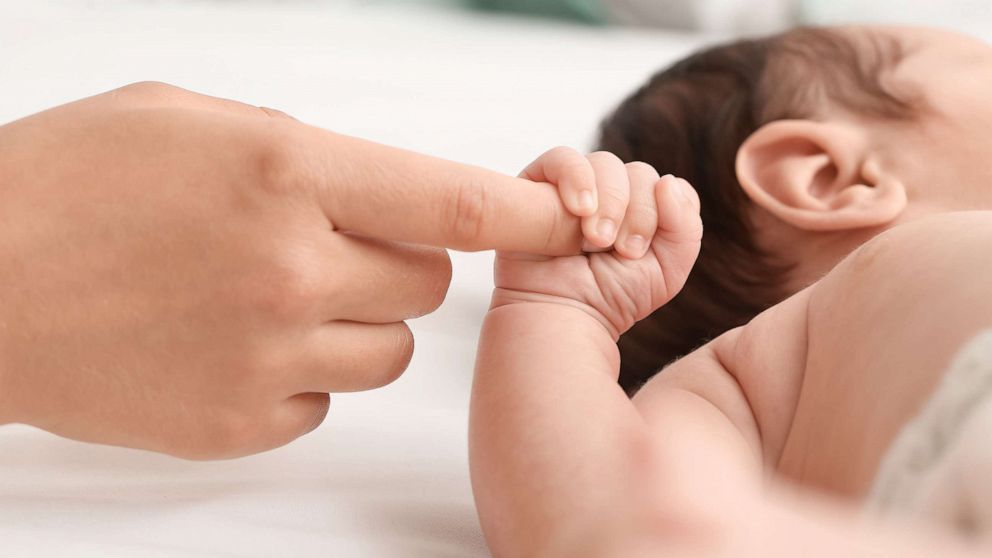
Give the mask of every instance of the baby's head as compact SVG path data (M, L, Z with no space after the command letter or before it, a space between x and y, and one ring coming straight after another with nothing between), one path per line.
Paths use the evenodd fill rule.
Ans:
M861 243L889 227L933 212L992 208L992 48L976 40L944 31L888 28L797 29L781 35L718 46L696 53L658 74L620 106L603 124L599 148L614 152L626 161L640 160L689 180L700 194L705 231L700 258L681 294L621 338L621 383L631 391L666 364L814 282Z

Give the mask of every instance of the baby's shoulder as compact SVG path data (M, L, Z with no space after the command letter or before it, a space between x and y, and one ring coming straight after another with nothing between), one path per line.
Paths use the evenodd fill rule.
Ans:
M945 213L888 229L857 249L806 291L805 358L785 448L779 462L781 471L805 483L847 494L857 495L871 482L881 452L930 394L950 360L963 343L979 331L992 326L992 258L987 256L992 243L992 212Z
M877 235L855 250L814 286L817 291L831 291L837 284L852 283L855 279L880 278L905 273L910 270L934 269L939 262L946 267L937 269L942 277L947 277L946 272L955 270L961 266L988 261L987 253L992 244L992 211L965 211L943 213L915 220L889 229ZM904 277L916 283L911 277Z

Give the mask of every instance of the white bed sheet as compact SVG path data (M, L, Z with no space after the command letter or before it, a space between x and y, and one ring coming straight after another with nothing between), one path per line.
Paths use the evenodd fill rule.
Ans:
M343 132L513 173L544 149L560 144L588 147L601 114L654 70L703 42L699 36L587 28L370 2L49 1L17 2L0 0L0 122L133 81L155 79L216 95L283 109L305 121ZM0 427L0 556L197 556L230 557L283 556L467 557L487 555L473 507L467 471L466 432L468 397L476 338L491 287L490 254L454 254L454 280L445 306L435 315L413 322L418 349L407 374L391 386L371 393L334 396L328 421L316 432L284 448L262 455L228 462L195 463L137 451L80 444L22 426Z

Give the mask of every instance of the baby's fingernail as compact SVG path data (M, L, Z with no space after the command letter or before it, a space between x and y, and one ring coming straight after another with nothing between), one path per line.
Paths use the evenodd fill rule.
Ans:
M630 252L635 254L642 255L646 251L647 243L646 239L642 236L638 235L633 235L627 239L625 245Z
M685 180L680 178L677 179L679 196L683 202L690 206L695 206L695 193L690 184Z
M597 233L604 241L614 241L616 230L616 225L610 218L601 218L597 224Z
M594 212L596 209L596 205L593 192L588 190L579 192L577 202L578 210L588 214Z

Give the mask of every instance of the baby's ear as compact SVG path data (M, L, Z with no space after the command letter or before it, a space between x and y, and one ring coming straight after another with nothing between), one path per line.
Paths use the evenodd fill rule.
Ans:
M745 192L753 202L781 220L797 228L812 231L833 231L889 225L901 215L907 206L906 187L897 177L886 172L869 148L867 139L859 129L841 124L808 120L780 120L765 125L751 135L739 149L736 164L737 178Z

